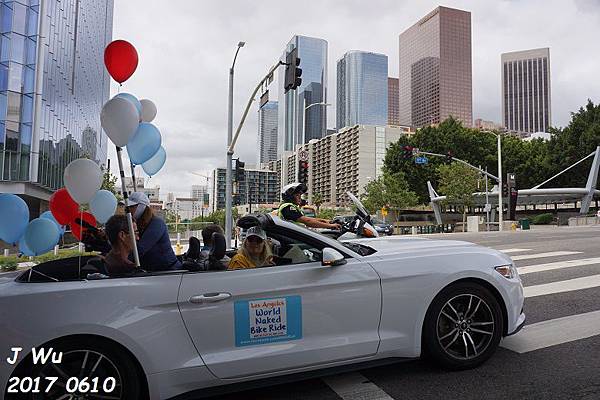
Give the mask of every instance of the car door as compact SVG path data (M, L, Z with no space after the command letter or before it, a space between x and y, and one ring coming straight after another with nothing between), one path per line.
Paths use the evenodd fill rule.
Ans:
M347 256L347 264L337 266L322 266L320 261L297 262L290 265L241 270L185 274L183 278L179 295L179 305L186 326L199 353L210 370L219 378L231 378L299 368L345 360L368 357L376 353L379 343L378 327L380 318L381 294L379 277L369 264L357 257ZM324 243L316 243L307 236L293 238L301 246L325 247Z

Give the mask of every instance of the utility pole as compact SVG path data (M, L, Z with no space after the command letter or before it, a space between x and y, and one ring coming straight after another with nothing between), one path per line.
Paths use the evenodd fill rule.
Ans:
M501 147L501 134L496 135L497 139L498 159L498 192L499 214L499 231L503 231L503 210L502 187L502 170Z

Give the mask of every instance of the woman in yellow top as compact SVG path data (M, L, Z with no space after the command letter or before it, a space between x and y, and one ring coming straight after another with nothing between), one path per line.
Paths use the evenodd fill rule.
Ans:
M242 245L238 252L231 260L228 267L229 270L244 269L275 265L273 261L273 257L270 245L267 241L266 233L259 226L254 226L249 229Z

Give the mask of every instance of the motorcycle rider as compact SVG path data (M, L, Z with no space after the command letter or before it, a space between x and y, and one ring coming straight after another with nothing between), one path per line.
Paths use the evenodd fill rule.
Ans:
M341 225L336 223L332 223L325 219L309 217L305 215L301 207L304 203L302 196L308 189L306 185L298 182L294 182L283 187L281 192L282 200L278 210L278 216L282 219L295 223L304 225L308 227L317 228L322 228L338 230L341 229Z

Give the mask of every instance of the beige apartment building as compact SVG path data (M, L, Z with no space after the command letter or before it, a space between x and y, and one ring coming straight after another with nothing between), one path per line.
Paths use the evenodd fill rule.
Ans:
M286 152L281 159L268 163L265 167L279 173L281 186L297 181L297 166L301 157L307 157L309 166L308 171L308 200L311 204L315 193L321 194L325 205L342 207L348 205L347 191L357 194L362 193L367 183L375 179L381 175L387 147L392 143L398 141L402 135L413 133L406 127L356 125L319 139L312 140L306 144L298 146L295 152Z

